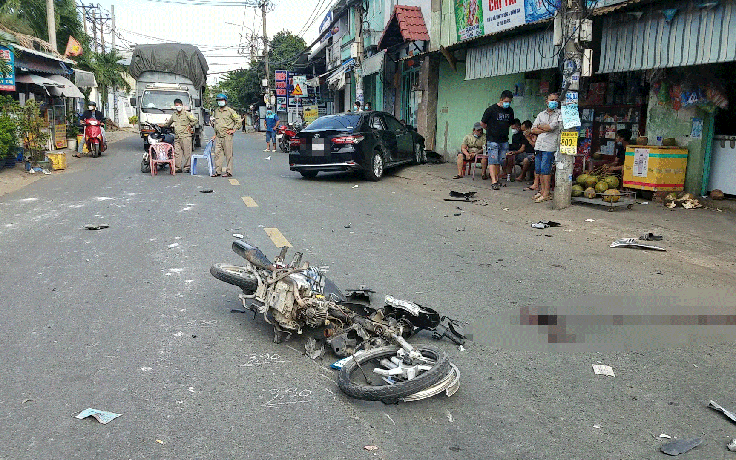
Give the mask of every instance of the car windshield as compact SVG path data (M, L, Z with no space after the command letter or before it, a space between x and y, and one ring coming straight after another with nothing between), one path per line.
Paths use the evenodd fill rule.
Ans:
M185 106L189 106L189 94L185 92L171 91L145 91L143 94L141 105L142 110L158 112L165 111L168 113L173 112L174 100L178 98L182 100Z
M338 115L334 115L324 116L311 123L305 131L318 131L325 130L350 131L356 128L360 121L360 114L340 114Z

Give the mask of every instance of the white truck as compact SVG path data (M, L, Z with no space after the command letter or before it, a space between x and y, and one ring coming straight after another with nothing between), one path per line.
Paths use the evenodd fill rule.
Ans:
M203 101L208 67L205 57L197 47L189 44L167 43L163 44L149 44L136 46L131 59L129 73L136 81L135 97L130 99L131 105L135 107L139 123L140 136L143 140L144 150L148 150L148 136L154 131L147 125L165 123L174 111L174 99L181 99L186 109L191 111L199 121L193 134L193 147L200 147L203 134L203 128L209 121L208 114L203 106Z

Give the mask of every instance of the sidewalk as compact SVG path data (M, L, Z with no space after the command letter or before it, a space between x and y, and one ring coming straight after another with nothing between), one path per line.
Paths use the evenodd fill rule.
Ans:
M42 173L37 173L31 174L25 171L24 163L16 163L15 168L10 169L6 168L0 169L0 196L16 191L38 180L55 176L79 167L78 162L88 159L88 157L77 158L72 156L76 151L68 149L60 149L53 152L56 153L67 152L67 170L51 171L52 175L46 175ZM137 134L137 131L127 130L106 132L108 147L118 141Z
M526 182L511 182L497 191L491 189L489 180L483 181L478 174L474 182L470 176L455 180L456 166L450 163L398 169L393 176L410 180L414 187L421 187L421 193L447 205L450 210L460 205L464 211L478 214L513 225L518 225L519 231L543 231L531 229L530 224L540 221L555 221L561 223L561 227L546 229L545 233L568 240L594 251L619 251L617 258L622 255L620 251L634 251L635 249L609 247L614 240L621 238L635 238L650 232L664 237L662 241L650 243L667 249L667 257L717 272L731 279L736 278L736 215L733 211L736 204L732 200L712 201L699 198L704 207L699 209L667 208L661 203L639 199L632 209L620 207L609 213L608 207L584 204L572 204L568 209L556 210L552 209L552 201L535 204L531 198L534 192L521 190L526 186ZM461 192L476 192L477 203L445 202L451 190Z

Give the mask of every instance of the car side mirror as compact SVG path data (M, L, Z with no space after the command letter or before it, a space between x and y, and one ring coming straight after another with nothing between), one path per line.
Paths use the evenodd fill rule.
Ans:
M136 98L130 98L130 105L133 107L135 107L137 103L137 102Z

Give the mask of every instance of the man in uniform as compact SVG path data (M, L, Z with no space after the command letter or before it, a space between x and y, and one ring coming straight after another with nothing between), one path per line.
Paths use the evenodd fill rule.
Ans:
M237 127L241 124L241 119L233 109L227 106L227 95L221 93L216 96L218 108L214 110L213 117L213 127L215 131L215 148L216 170L212 177L216 177L222 175L222 177L232 177L233 155L233 136ZM227 162L223 170L223 164L222 157L223 153Z
M192 138L193 128L197 123L197 118L191 112L184 110L183 104L182 100L177 98L174 102L175 111L166 123L159 125L163 127L169 127L173 125L174 129L175 139L174 143L176 172L189 172L192 152Z

